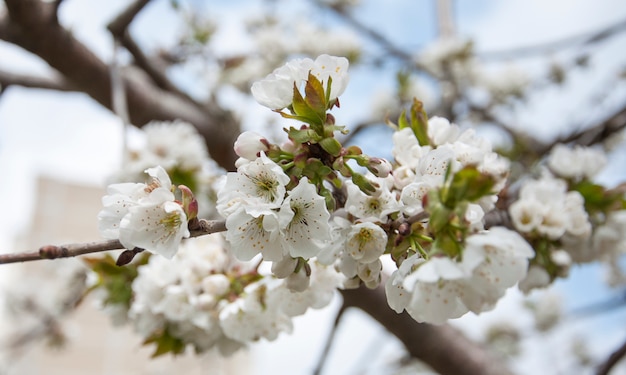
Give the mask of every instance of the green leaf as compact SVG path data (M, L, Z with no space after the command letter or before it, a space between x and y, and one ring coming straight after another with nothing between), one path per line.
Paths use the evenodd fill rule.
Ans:
M351 177L354 184L358 186L362 192L368 195L370 195L375 192L378 185L370 181L365 177L362 175L358 173L352 173Z
M331 155L335 157L339 155L342 149L342 145L341 144L338 140L333 137L329 137L323 139L319 141L320 146L327 152Z
M322 138L313 130L307 127L303 129L290 128L288 131L288 135L290 139L299 144L312 143L318 143Z
M326 96L322 83L313 75L309 72L308 78L307 82L305 86L305 94L306 96L305 101L309 107L309 108L313 110L319 118L323 121L325 117L327 107L327 103Z
M168 353L171 353L175 355L183 353L186 345L181 339L174 336L169 332L169 326L163 331L155 332L143 342L143 345L154 344L156 345L156 348L152 355L152 359Z
M495 184L494 178L488 174L482 173L474 166L466 166L454 174L446 195L444 198L444 204L449 207L453 207L463 201L473 202L485 196L493 193L493 188Z
M428 137L428 117L423 107L423 103L420 101L414 98L413 103L411 107L411 128L421 146L430 145L430 140Z
M585 208L589 213L600 212L604 212L615 209L620 209L624 204L623 194L620 190L614 191L608 190L601 185L596 184L590 181L585 180L573 186L572 190L577 191L582 195L585 201Z
M296 116L291 116L283 113L283 117L293 118L307 123L311 125L311 128L321 135L323 134L323 130L324 120L309 104L302 96L299 91L297 87L294 82L294 93L292 106L293 112Z
M398 129L401 130L410 126L406 116L406 110L403 110L400 115L398 119Z

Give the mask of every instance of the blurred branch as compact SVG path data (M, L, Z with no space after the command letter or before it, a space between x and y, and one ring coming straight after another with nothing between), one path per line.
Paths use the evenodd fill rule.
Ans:
M23 48L38 56L55 69L78 90L87 94L107 108L112 109L110 72L108 66L51 16L55 10L54 4L35 0L5 0L9 18L0 19L0 38ZM133 124L142 126L154 120L165 121L180 119L192 123L205 138L212 157L224 168L232 169L236 158L232 146L239 131L239 124L232 114L213 103L201 108L176 94L158 87L141 70L129 68L122 72L127 95L130 119Z
M591 32L569 37L551 42L506 50L481 52L476 54L481 58L486 59L501 59L518 58L526 56L531 56L545 54L559 50L572 47L578 45L589 45L600 42L610 37L619 32L626 30L626 20L623 20L604 28Z
M608 375L613 367L622 359L626 356L626 341L621 346L610 355L605 362L600 365L597 370L596 375Z
M348 24L356 30L364 34L381 46L388 54L408 64L421 70L424 70L422 66L417 62L415 60L412 55L396 45L382 34L358 20L346 9L336 4L328 3L321 1L315 1L316 4L326 9L330 10L344 20Z
M112 250L124 249L124 246L117 240L104 240L87 243L77 243L58 246L54 245L49 245L41 247L37 252L6 254L0 254L0 264L4 264L49 259L53 259L73 257L87 254ZM190 228L191 238L223 231L227 230L224 221L210 221L201 219L189 224Z
M382 287L372 290L362 287L358 289L341 291L344 301L344 306L360 308L370 315L403 343L410 355L424 362L442 375L456 375L460 374L469 375L508 375L513 373L497 358L492 356L483 346L471 341L456 329L448 325L433 325L415 322L406 312L398 314L389 307Z
M0 86L2 86L2 90L4 90L10 86L18 86L30 88L36 88L60 91L77 91L77 89L71 85L71 83L67 81L62 77L58 76L48 76L50 77L28 75L13 73L2 70L0 70Z
M338 326L340 321L344 314L346 309L344 305L342 305L337 313L322 353L318 361L318 363L314 371L313 370L313 375L321 375L333 342L336 336Z
M569 143L573 143L584 146L589 146L603 142L613 135L626 128L626 105L614 113L596 125L595 125L590 128L578 131L566 136L558 138L552 142L547 144L536 143L537 145L537 152L541 154L546 153L557 144L561 143L565 144Z
M182 91L168 79L166 72L166 63L158 56L148 57L137 44L132 37L128 29L130 25L139 13L151 0L137 0L131 4L111 22L107 25L107 29L110 31L114 38L120 42L122 46L128 50L134 58L134 60L138 67L145 71L155 84L162 89L173 93L199 106L190 96Z

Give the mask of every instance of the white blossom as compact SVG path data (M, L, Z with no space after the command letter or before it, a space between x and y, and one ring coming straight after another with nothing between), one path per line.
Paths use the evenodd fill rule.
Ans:
M387 233L379 226L370 222L362 222L354 225L348 234L346 245L346 251L352 258L362 263L369 263L374 261L377 259L384 253L387 241Z
M388 281L386 287L389 305L397 312L405 310L417 321L438 324L450 319L459 317L469 311L477 313L491 309L503 295L506 289L512 286L525 277L529 258L534 257L534 252L528 243L517 233L500 227L495 227L486 232L467 236L461 260L456 260L443 256L434 256L427 260L422 259L419 255L412 255L404 261L398 270L394 272Z
M250 260L258 254L262 254L263 258L270 261L278 261L282 260L284 253L278 225L279 221L277 212L268 209L268 210L261 212L255 209L254 213L250 213L246 207L240 207L238 210L228 216L225 223L227 228L226 237L231 250L237 259L244 261Z
M579 179L590 179L603 169L607 162L606 156L599 150L578 145L572 148L566 146L562 144L557 144L551 151L548 161L548 165L553 172L559 176L564 178Z
M307 80L310 73L323 82L325 91L327 90L328 84L332 78L329 100L333 100L342 94L346 87L349 79L348 72L349 61L343 57L338 57L322 54L314 61L308 58L292 60L283 66L278 68L264 79L253 84L251 90L253 97L261 104L273 110L279 110L287 107L291 105L293 100L293 89L299 89L301 83Z
M162 167L149 168L145 171L153 178L149 184L134 184L126 183L109 185L108 190L109 195L103 198L103 208L98 215L99 229L103 237L113 239L118 238L124 247L131 249L138 247L170 258L175 254L182 239L190 235L187 225L187 216L181 205L175 201L170 178Z
M317 194L315 186L304 177L294 189L289 192L287 197L281 207L279 215L281 230L281 237L285 251L293 257L301 257L308 259L315 256L319 253L324 242L330 239L330 229L329 222L330 215L326 207L325 199Z
M283 202L289 177L283 171L281 167L261 153L260 157L239 167L237 171L228 173L224 184L218 193L217 206L217 210L222 216L227 217L233 212L239 209L240 205L244 205L251 215L258 216L267 209L276 208L280 207Z
M394 195L389 189L383 180L374 178L373 180L381 186L374 194L370 195L363 193L359 187L350 181L346 181L347 191L347 199L345 205L347 211L358 218L369 221L380 221L385 222L388 215L400 211L401 205L397 200Z
M509 212L513 223L516 229L525 233L530 233L535 231L540 235L552 240L558 240L567 234L582 239L589 237L591 230L591 225L584 207L584 199L577 191L567 191L567 186L564 180L558 179L545 173L540 179L525 181L520 190L519 199L510 205Z

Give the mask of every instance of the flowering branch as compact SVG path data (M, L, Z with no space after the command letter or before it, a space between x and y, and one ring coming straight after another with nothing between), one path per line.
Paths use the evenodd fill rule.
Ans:
M105 240L86 243L78 243L62 245L50 245L42 246L37 252L22 253L4 254L0 255L0 264L14 263L41 260L73 257L87 254L122 249L124 248L119 240ZM189 226L191 237L196 237L226 230L225 221L198 219L190 222Z

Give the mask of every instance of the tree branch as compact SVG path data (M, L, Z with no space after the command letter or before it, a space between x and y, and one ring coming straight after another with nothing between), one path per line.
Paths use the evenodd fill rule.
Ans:
M152 80L156 85L162 89L173 93L199 106L201 105L181 90L168 79L166 72L166 63L158 56L148 57L135 42L128 29L132 22L139 13L151 0L137 0L132 3L112 21L106 26L116 40L129 51L134 58L135 62Z
M456 329L448 325L433 325L415 322L406 312L398 314L389 307L382 287L372 290L362 287L358 289L341 291L345 307L356 307L368 313L404 344L410 355L426 363L439 373L443 375L449 374L454 375L462 374L467 375L509 375L513 373L506 368L500 359L491 355L483 346L471 341Z
M607 360L600 365L597 370L596 375L608 375L613 367L622 359L626 356L626 342L625 342L606 359Z
M62 77L58 76L52 76L48 77L27 75L8 72L0 69L0 84L3 90L10 86L18 86L30 88L36 88L53 90L58 91L77 91L75 87L73 87L71 83L67 81Z
M9 25L0 24L0 37L25 49L40 57L60 73L80 91L84 92L107 108L112 109L111 92L111 80L108 66L79 41L68 31L56 22L54 3L46 3L36 0L5 0L9 16ZM211 155L219 164L228 169L232 169L236 158L232 146L239 132L239 124L232 114L212 102L201 109L194 103L157 86L142 72L136 69L128 69L122 72L127 95L130 119L132 123L140 127L154 120L165 121L179 119L192 123L205 138Z
M87 243L77 243L58 246L54 245L49 245L41 247L37 252L8 254L0 254L0 264L16 263L46 259L52 259L73 257L93 253L113 250L124 249L124 246L117 240L104 240ZM199 220L190 222L190 238L225 231L226 229L224 221L210 221L201 219Z
M544 55L549 53L578 45L588 45L602 41L619 32L626 30L626 20L623 20L604 28L586 34L572 36L546 43L523 47L516 48L508 50L492 51L477 53L480 58L487 59L506 59L517 58L527 56Z

